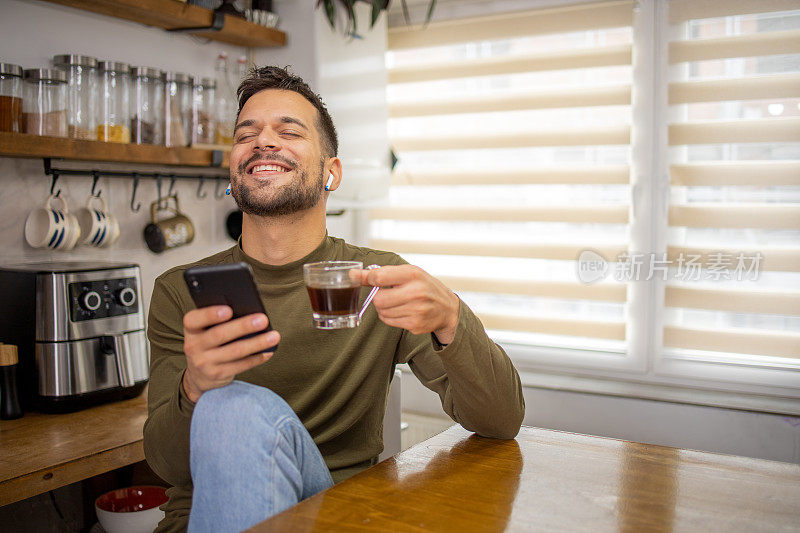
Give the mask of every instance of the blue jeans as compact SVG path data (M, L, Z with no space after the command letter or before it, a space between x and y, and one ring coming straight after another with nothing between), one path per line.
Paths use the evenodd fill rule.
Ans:
M237 532L250 527L312 495L333 485L332 478L315 443L297 416L285 401L269 389L239 381L234 381L226 386L205 392L196 405L192 415L190 439L190 463L194 490L188 530L192 532Z

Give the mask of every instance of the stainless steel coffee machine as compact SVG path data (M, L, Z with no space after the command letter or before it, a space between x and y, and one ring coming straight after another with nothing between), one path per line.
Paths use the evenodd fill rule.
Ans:
M137 396L146 386L149 376L149 353L144 327L139 265L102 262L50 262L33 264L0 266L0 342L17 345L19 349L19 388L25 408L54 412L72 411L100 403Z

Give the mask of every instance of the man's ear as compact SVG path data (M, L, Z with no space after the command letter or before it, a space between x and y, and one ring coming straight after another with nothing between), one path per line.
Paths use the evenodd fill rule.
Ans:
M342 166L341 161L338 157L334 157L329 160L327 165L328 171L324 178L325 190L330 192L339 188L342 178Z

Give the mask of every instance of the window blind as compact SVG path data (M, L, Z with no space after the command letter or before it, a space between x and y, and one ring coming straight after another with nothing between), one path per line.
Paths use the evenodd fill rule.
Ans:
M724 1L672 0L669 4L670 40L668 50L670 68L669 99L670 191L668 254L675 269L666 285L663 342L666 351L693 357L717 356L732 361L757 363L777 358L800 359L800 5L796 0ZM700 268L690 271L685 267L691 257Z
M577 276L577 258L586 249L612 260L628 248L630 193L631 84L633 1L624 0L431 23L426 27L389 27L387 62L389 75L390 139L400 161L395 169L388 205L370 210L370 246L396 251L441 279L473 308L496 340L597 350L625 350L627 285L610 277L593 284L582 283Z

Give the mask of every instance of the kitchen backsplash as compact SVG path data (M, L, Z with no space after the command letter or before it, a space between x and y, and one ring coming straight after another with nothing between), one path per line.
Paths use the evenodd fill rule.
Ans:
M68 261L99 260L133 262L141 266L143 296L148 309L154 278L170 267L194 261L234 245L225 230L225 220L229 212L236 209L235 201L229 196L219 200L214 198L214 181L206 180L204 186L206 198L201 200L196 197L198 180L176 180L174 188L178 195L182 212L188 216L195 226L195 237L192 243L157 254L148 250L143 239L143 229L150 220L150 205L157 197L156 179L140 179L135 201L142 205L138 212L130 211L132 180L124 178L101 178L98 183L110 211L118 218L120 225L120 238L108 248L96 248L79 244L70 251L54 251L32 248L25 242L24 231L25 221L31 210L43 205L49 194L50 178L44 175L42 159L23 159L2 157L0 161L0 175L2 179L0 190L0 245L3 263L42 261ZM84 206L91 190L92 178L79 176L61 176L56 184L65 198L71 213ZM164 180L162 186L165 193L169 180Z

